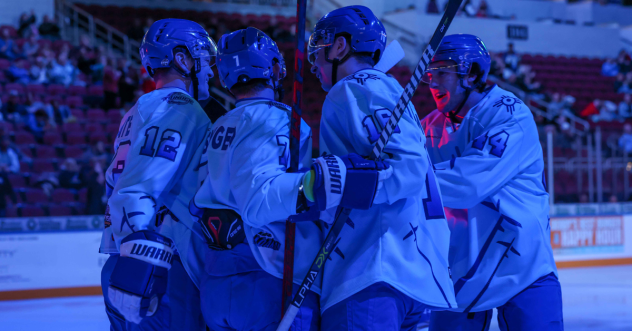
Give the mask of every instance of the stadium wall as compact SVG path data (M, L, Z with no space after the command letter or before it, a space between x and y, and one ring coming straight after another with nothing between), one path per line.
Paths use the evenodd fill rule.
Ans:
M513 42L517 52L535 54L572 56L579 57L596 57L600 58L616 56L622 47L620 32L618 28L606 27L592 27L555 24L539 22L458 17L460 18L455 19L450 28L449 34L458 33L465 33L474 34L481 37L491 51L501 52L506 50L508 42ZM408 41L420 52L423 44L427 42L436 28L440 19L440 15L427 15L418 11L406 11L404 12L392 13L384 15L383 19L390 37L402 33L415 40ZM416 64L419 58L419 54L407 54Z
M49 297L96 295L101 294L100 279L101 268L109 256L97 253L101 239L103 216L70 216L65 217L13 218L0 219L0 301ZM612 204L600 206L596 204L555 205L551 212L565 215L550 218L551 240L555 259L559 268L628 264L632 264L632 204ZM587 215L598 211L605 212L624 212L624 214L600 215Z
M9 25L18 26L19 18L21 14L28 13L33 10L38 19L38 23L42 21L44 15L49 15L49 17L54 18L55 0L4 0L0 2L0 25Z

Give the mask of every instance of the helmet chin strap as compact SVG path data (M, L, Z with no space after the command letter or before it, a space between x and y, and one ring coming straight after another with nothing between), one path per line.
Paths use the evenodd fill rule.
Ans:
M469 98L469 97L471 93L476 87L469 87L465 86L464 81L465 76L464 75L460 75L459 80L459 86L465 90L465 96L463 100L455 110L448 112L448 118L453 122L460 123L460 122L463 117L462 116L459 120L458 115Z
M351 48L348 53L341 59L335 58L333 60L329 60L329 51L331 47L331 46L325 48L325 60L330 63L332 63L332 76L331 74L332 80L332 88L337 82L337 70L339 65L343 63L349 58L352 53L352 52Z
M199 95L199 81L197 75L201 69L200 59L195 57L194 62L194 66L192 72L188 73L183 70L177 65L173 62L176 62L172 60L170 66L184 78L190 78L192 82L193 92L193 98L198 101Z

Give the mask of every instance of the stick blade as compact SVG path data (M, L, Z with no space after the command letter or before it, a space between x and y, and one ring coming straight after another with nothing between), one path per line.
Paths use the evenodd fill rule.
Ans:
M405 53L400 43L396 40L394 40L386 47L382 56L380 60L373 68L383 72L387 72L404 58Z

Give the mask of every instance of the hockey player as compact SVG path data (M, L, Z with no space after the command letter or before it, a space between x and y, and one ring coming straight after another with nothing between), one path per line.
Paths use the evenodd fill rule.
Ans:
M115 156L106 173L108 203L104 233L100 253L111 254L102 271L102 286L108 315L113 330L205 330L199 306L198 275L202 267L204 250L208 250L202 235L188 212L188 204L199 184L197 177L198 163L210 120L196 100L209 98L209 81L213 76L212 69L216 54L216 46L201 26L191 21L176 19L166 19L155 22L147 32L140 46L141 62L156 82L157 89L141 97L123 118L115 142Z
M414 107L409 105L386 147L382 156L392 167L392 176L383 179L370 210L352 210L348 223L340 234L340 241L324 269L321 303L322 314L322 330L415 330L424 309L448 309L456 306L447 262L449 235L439 191L431 164L424 147L425 139ZM349 6L332 11L319 20L310 39L308 53L312 72L317 76L328 95L323 105L320 129L320 152L342 155L349 153L368 155L403 91L398 82L384 73L371 68L378 62L386 44L386 33L382 24L368 8L361 6Z
M289 128L291 107L275 101L275 92L282 95L281 82L286 73L284 60L275 42L260 30L251 27L222 36L219 42L218 57L218 71L222 85L237 98L236 107L214 123L207 148L208 160L208 175L190 205L191 213L198 216L207 236L209 247L215 250L208 253L206 266L207 278L203 280L200 290L202 295L202 309L207 325L213 330L275 330L281 316L281 298L285 221L289 216L297 213L298 186L303 174L285 174L289 161ZM320 227L310 222L297 225L297 254L315 255L323 238ZM318 330L319 320L318 296L320 279L316 290L305 294L305 303L295 323L302 330ZM311 165L311 129L302 121L300 154L303 167ZM296 279L304 277L308 267L307 263L296 265Z
M427 148L433 162L451 230L450 263L458 307L451 311L432 312L430 330L488 330L494 309L498 309L498 320L501 330L563 330L561 293L550 243L549 214L549 200L544 179L544 166L542 152L534 119L528 107L513 94L496 86L486 89L486 81L490 68L490 56L483 42L475 36L460 34L445 37L435 54L423 79L427 83L438 107L422 121L427 140Z

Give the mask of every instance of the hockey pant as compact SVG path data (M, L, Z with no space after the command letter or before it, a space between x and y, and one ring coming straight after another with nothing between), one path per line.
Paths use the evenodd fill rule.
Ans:
M328 308L322 315L322 331L335 331L350 330L359 331L408 330L412 331L417 330L417 326L421 321L425 311L432 308L409 297L397 290L387 283L383 282L378 282Z
M214 331L234 330L271 331L276 330L282 315L281 299L282 295L282 280L273 276L262 270L258 270L226 276L209 276L203 282L200 289L202 311L206 322L210 329ZM319 296L313 292L309 291L292 325L291 331L319 331L320 317ZM297 292L299 286L294 284L293 293Z
M200 309L200 302L199 291L186 272L178 255L174 255L171 268L168 277L168 286L166 294L162 298L158 310L153 316L145 317L140 324L136 324L126 321L111 305L108 298L108 289L110 277L119 255L117 254L109 257L102 269L101 276L101 284L106 308L106 312L110 321L110 331L170 331L181 330L204 331L206 329Z
M555 275L551 273L538 279L534 283L501 306L497 308L499 327L501 331L563 331L562 299L560 283ZM489 331L494 309L485 311L472 313L466 313L443 311L435 311L431 312L430 331Z

